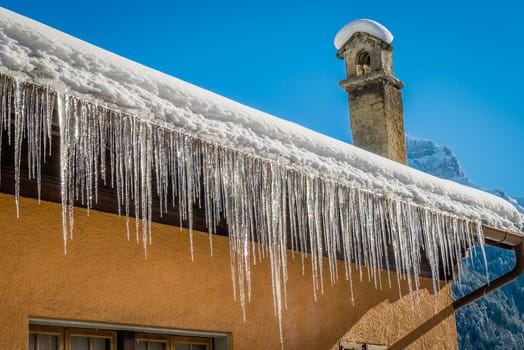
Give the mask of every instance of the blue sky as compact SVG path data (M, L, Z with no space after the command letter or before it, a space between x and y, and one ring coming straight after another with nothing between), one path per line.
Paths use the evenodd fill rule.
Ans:
M488 189L499 188L514 196L524 196L524 186L521 180L524 168L524 72L521 62L524 58L522 18L524 6L514 0L484 1L328 1L196 1L107 1L92 0L87 2L51 1L2 1L0 5L109 50L246 104L342 140L350 142L347 96L337 84L345 75L343 62L335 58L334 35L343 25L355 18L371 18L384 24L395 35L394 74L407 85L403 90L406 130L408 134L448 145L459 158L467 175L477 184Z

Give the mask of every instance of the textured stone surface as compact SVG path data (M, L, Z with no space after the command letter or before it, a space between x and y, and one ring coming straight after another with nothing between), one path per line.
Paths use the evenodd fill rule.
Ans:
M392 59L393 48L387 43L364 33L356 33L349 40L338 52L336 56L345 59L347 78L339 83L349 94L350 119L354 145L404 164L407 164L401 88L403 84L393 76Z

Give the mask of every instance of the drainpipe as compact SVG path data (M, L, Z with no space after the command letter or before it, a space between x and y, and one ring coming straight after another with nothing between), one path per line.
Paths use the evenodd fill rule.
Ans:
M524 271L524 235L501 231L483 224L483 229L486 240L486 244L505 249L512 249L515 253L516 263L512 270L470 293L457 300L443 309L438 313L388 348L390 350L403 350L418 339L451 315L456 311L474 302L492 292L511 282L521 275Z
M453 302L453 307L455 311L464 307L511 282L521 275L524 271L524 236L522 235L501 231L491 227L483 225L483 229L486 240L486 244L505 249L511 249L514 251L516 260L514 268L512 270L457 300Z

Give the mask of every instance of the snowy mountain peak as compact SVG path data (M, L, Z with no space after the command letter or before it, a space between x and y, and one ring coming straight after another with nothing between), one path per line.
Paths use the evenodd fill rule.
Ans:
M450 148L446 146L440 145L430 140L415 138L407 135L406 142L408 161L409 166L438 177L454 181L468 186L475 187L469 178L465 174L457 158L452 152Z

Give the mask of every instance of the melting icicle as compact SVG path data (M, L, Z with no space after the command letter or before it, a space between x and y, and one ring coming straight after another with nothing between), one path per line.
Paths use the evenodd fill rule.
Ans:
M151 240L152 181L156 179L157 196L160 201L160 211L167 211L168 198L178 208L181 222L188 222L190 238L190 251L193 258L192 225L193 205L204 203L206 221L211 235L223 215L229 227L231 273L234 296L240 300L244 320L246 306L251 294L250 270L251 258L256 262L256 248L260 259L269 255L271 269L274 311L278 319L280 337L283 343L282 319L286 301L288 232L290 236L289 244L303 256L310 254L314 297L324 289L324 255L327 259L331 285L337 281L337 257L342 255L352 297L352 261L357 263L361 281L363 277L362 266L366 266L367 278L378 288L382 288L381 271L384 265L389 270L389 251L393 252L399 288L402 280L407 280L410 298L418 297L420 269L424 251L431 267L434 290L438 290L441 270L452 270L451 266L460 260L463 249L473 245L471 225L467 221L404 202L301 173L278 164L202 141L179 131L160 127L133 116L115 112L69 95L69 108L65 109L66 130L62 134L69 148L63 172L67 185L70 211L73 199L84 198L89 209L96 194L98 176L105 178L104 152L110 152L111 182L116 188L119 208L123 202L126 219L131 215L129 203L134 202L137 232L141 231L145 251Z
M56 95L49 87L34 84L21 82L18 79L1 74L0 79L0 92L2 93L0 109L0 157L2 153L3 133L7 132L8 145L12 145L12 129L14 133L14 177L15 183L14 187L17 216L19 216L19 204L22 169L22 152L24 145L27 150L27 176L29 180L36 179L37 187L37 198L40 202L41 190L41 177L42 165L47 155L47 148L51 153L51 123L54 105L51 101L55 101Z
M68 253L67 252L68 218L67 219L68 212L67 207L68 209L67 180L68 176L67 172L68 168L66 162L68 158L66 140L68 139L67 134L66 122L65 115L66 117L65 104L63 95L59 94L57 97L57 105L58 119L61 137L60 140L60 181L61 203L62 225L62 229L64 245L64 254Z
M476 223L342 183L305 173L268 160L201 140L185 133L70 95L58 95L49 88L21 82L5 75L0 75L0 157L3 138L14 139L15 197L18 213L21 175L22 144L25 139L27 148L28 178L36 178L40 195L41 167L51 143L51 120L56 100L60 134L61 192L64 247L66 252L68 232L72 238L75 203L80 203L91 209L97 201L100 182L115 188L118 214L125 214L127 235L130 240L129 218L134 215L137 242L141 239L146 255L148 245L152 243L151 228L154 187L159 201L160 216L168 211L169 203L179 211L180 223L189 226L190 252L193 259L193 206L203 206L212 250L211 236L222 219L226 221L229 231L231 275L234 298L240 300L243 316L246 320L246 305L251 299L251 264L269 256L272 280L273 304L282 345L284 341L282 319L287 303L287 248L300 252L303 272L306 256L310 258L314 300L324 289L324 258L331 285L338 280L337 260L342 260L353 303L353 271L355 262L360 281L365 277L378 288L383 288L381 269L388 270L388 287L392 284L389 272L391 258L395 266L399 293L403 281L407 282L410 297L415 305L418 301L420 266L425 260L429 263L435 295L440 287L440 280L455 273L454 266L460 262L464 251L479 242L485 259L481 223Z

